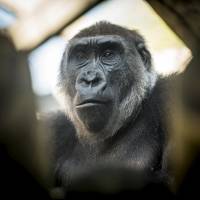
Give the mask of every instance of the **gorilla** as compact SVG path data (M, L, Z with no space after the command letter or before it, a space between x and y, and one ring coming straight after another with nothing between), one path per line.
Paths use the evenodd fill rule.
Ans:
M55 132L55 136L54 140L56 149L55 154L55 172L58 183L67 188L80 178L87 174L89 177L99 172L100 178L105 177L112 176L112 180L116 178L122 179L119 169L124 169L130 171L138 172L142 176L136 177L139 183L140 177L147 182L147 177L151 177L151 181L165 180L166 174L165 160L166 138L166 130L164 126L163 119L164 111L163 106L162 89L160 82L160 78L152 66L151 54L147 48L144 39L137 31L131 30L103 21L102 21L82 30L71 39L68 43L63 56L59 72L59 79L58 84L59 90L63 97L65 109L53 115L50 120L51 128ZM107 166L111 166L107 173L101 173Z

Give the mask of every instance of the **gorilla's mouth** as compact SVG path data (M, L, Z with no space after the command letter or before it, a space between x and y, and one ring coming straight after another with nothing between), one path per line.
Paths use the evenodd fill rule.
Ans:
M105 127L108 122L112 112L111 100L107 98L103 97L92 97L94 98L80 99L82 98L77 99L75 106L76 106L76 112L78 119L82 122L86 129L94 133L97 133Z
M88 99L83 101L82 102L77 104L76 107L79 108L88 107L92 106L96 106L103 105L107 103L107 101L103 100L92 99Z

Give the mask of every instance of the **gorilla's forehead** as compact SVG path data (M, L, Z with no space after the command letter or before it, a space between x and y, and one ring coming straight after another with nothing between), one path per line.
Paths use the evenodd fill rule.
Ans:
M101 35L99 36L93 36L87 37L75 38L71 39L69 43L69 47L80 46L78 45L83 46L96 46L106 44L111 44L113 43L118 44L123 46L124 42L124 38L120 37L122 36L116 35Z

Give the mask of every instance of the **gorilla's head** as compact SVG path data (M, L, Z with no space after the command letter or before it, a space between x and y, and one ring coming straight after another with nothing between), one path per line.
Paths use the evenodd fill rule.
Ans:
M135 31L129 30L116 25L105 22L101 22L83 30L73 37L69 42L64 53L60 70L59 85L64 96L67 116L70 118L76 129L78 137L83 140L91 142L100 141L112 136L129 121L134 119L138 113L142 102L145 97L151 90L155 84L157 76L151 65L151 56L145 45L144 39Z

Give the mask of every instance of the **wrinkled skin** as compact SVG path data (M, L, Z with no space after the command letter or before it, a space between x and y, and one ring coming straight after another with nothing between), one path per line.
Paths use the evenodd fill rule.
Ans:
M97 166L106 165L110 163L114 166L118 166L127 168L142 172L143 176L146 172L156 174L161 177L164 171L163 166L163 154L165 146L165 132L162 123L162 114L159 84L157 83L158 77L151 65L151 55L147 48L143 39L138 33L103 21L93 26L83 30L72 38L69 42L64 53L60 69L59 83L60 93L62 93L65 107L65 111L53 116L51 120L52 127L55 131L56 159L56 171L57 177L64 186L68 186L81 174L87 173Z
M76 121L77 127L75 127L80 137L90 140L101 140L111 136L121 127L126 123L128 118L136 113L143 98L148 89L148 86L154 85L155 75L147 70L140 55L135 46L132 47L131 52L125 48L129 45L122 37L115 35L107 35L105 36L98 36L86 37L79 39L76 38L71 40L67 50L67 65L64 65L62 69L62 80L66 80L66 86L65 91L68 95L69 99L67 99L69 113L68 114L72 121ZM151 80L150 74L151 73L153 75Z

